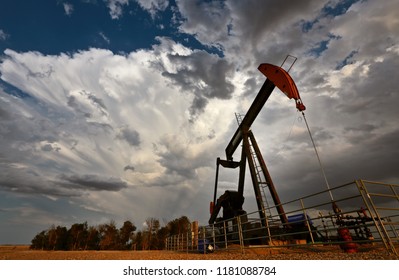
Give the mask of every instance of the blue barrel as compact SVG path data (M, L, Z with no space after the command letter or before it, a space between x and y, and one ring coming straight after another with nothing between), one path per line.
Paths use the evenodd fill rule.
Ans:
M309 224L312 224L312 221L308 215L307 214L305 219L305 214L301 213L301 214L292 215L287 217L288 221L289 224L300 225L300 224L302 225L306 224L306 219L308 220Z

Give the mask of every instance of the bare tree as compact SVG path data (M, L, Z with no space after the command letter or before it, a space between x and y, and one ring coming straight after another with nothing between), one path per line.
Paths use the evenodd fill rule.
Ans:
M116 227L115 221L111 220L108 224L103 224L99 226L99 230L100 236L101 239L99 244L101 250L113 250L120 249L119 247L120 243L118 242L119 238L119 232L117 228Z
M143 237L143 250L153 249L157 249L157 233L160 228L160 223L158 219L151 217L152 218L147 218L145 223L146 223L147 230L143 233L145 233Z
M83 222L85 223L74 223L68 231L68 244L67 246L69 250L83 250L85 247L85 245L87 237L88 230L88 226L87 222Z
M88 232L85 246L85 250L98 250L99 248L100 238L100 234L98 229L96 228L98 227L91 226L88 228Z
M120 229L119 231L121 247L124 249L130 248L132 244L133 234L136 229L136 226L130 221L125 221L123 225Z

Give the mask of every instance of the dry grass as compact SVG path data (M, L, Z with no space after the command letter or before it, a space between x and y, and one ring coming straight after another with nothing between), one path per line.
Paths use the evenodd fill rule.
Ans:
M288 249L286 248L275 249L271 248L249 248L242 252L239 250L219 251L208 254L202 254L195 252L152 251L50 251L30 250L28 246L0 246L0 260L254 260L263 259L286 260L393 260L398 258L393 255L389 255L384 248L363 248L356 253L345 253L336 247L301 247Z

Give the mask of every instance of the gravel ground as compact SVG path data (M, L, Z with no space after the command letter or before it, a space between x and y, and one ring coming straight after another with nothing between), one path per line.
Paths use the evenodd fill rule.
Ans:
M362 248L356 253L345 253L337 247L332 247L328 246L322 247L315 247L281 248L247 248L242 253L240 249L230 250L222 250L207 254L203 254L196 252L153 251L51 251L29 250L29 246L0 246L0 260L261 260L265 259L274 260L398 260L397 256L388 254L384 248Z

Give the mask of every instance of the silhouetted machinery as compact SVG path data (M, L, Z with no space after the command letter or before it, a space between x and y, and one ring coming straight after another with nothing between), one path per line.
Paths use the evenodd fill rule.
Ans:
M259 66L258 70L264 74L267 78L243 119L236 115L239 126L225 149L226 159L217 158L216 165L216 174L213 200L210 206L210 214L209 224L214 224L220 226L222 221L227 221L239 216L244 217L247 212L243 210L244 196L244 187L246 164L248 164L260 219L259 228L266 228L274 230L276 235L289 233L294 239L304 239L309 241L310 236L312 241L322 240L332 240L336 238L348 242L346 247L347 251L354 251L355 244L351 243L352 238L349 232L349 228L363 224L364 230L355 230L356 236L361 239L371 240L372 236L365 223L371 220L364 209L358 217L343 215L333 199L330 191L332 205L338 228L338 236L334 237L322 234L314 227L310 218L304 214L298 214L287 217L271 177L252 131L251 126L276 86L290 99L294 99L298 111L302 112L303 117L305 108L295 84L288 72L281 67L265 63ZM227 190L217 199L219 170L220 166L232 169L239 169L238 190ZM242 142L241 161L233 161L233 155ZM266 194L267 190L275 205L269 206ZM310 226L315 235L311 236L306 232ZM218 213L223 209L221 218Z
M260 217L263 226L265 226L266 218L266 212L267 204L266 198L264 194L267 189L270 193L280 220L283 225L288 226L289 222L282 206L280 200L257 143L254 135L251 130L251 126L276 86L289 98L295 100L296 107L300 112L306 109L302 102L295 84L288 72L281 67L265 63L259 66L258 70L264 74L267 78L249 109L242 120L237 117L239 124L237 129L225 150L226 155L226 159L217 158L216 167L216 174L214 192L214 197L211 203L211 215L209 220L209 224L239 216L245 213L242 207L244 202L244 195L243 197L246 166L247 161L248 163ZM239 172L238 187L237 191L228 190L217 199L217 194L219 170L220 165L225 168L239 168ZM233 161L233 155L242 141L241 161ZM219 212L223 207L222 217L218 219Z

